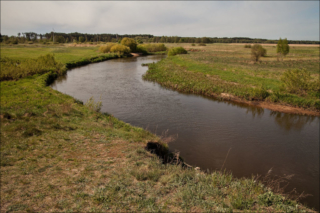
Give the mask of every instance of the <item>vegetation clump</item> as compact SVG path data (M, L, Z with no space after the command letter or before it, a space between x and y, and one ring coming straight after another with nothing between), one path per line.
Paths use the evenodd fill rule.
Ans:
M107 45L103 45L99 47L99 51L103 53L106 53L111 52L111 48L115 45L117 44L109 42L107 43L105 44Z
M206 44L204 43L199 43L198 46L206 46Z
M85 107L86 106L92 110L98 112L100 112L102 105L101 98L100 96L100 101L95 102L97 101L95 101L93 96L85 103Z
M157 52L166 51L167 49L165 45L161 43L157 44L144 44L138 45L139 50L140 49L143 49L148 52Z
M130 48L131 52L135 52L137 47L137 44L135 40L134 39L125 37L125 39L124 37L121 41L121 45L122 45L126 46Z
M117 55L129 54L130 52L130 48L126 46L120 44L116 44L112 46L110 50L110 52L115 53L119 54Z
M261 57L265 56L267 51L265 50L267 49L263 48L260 44L256 44L252 46L251 49L251 53L253 60L257 62L258 60L259 62L260 57Z
M244 45L244 48L251 48L252 47L251 44L248 44Z
M173 47L175 48L171 48L168 52L168 56L174 56L178 54L187 54L187 50L186 50L182 47Z
M319 92L320 90L320 82L319 80L315 80L311 77L311 73L304 69L295 69L293 70L289 70L284 72L282 78L281 76L281 80L284 84L286 89L289 93L292 93L304 95L308 92L312 91Z

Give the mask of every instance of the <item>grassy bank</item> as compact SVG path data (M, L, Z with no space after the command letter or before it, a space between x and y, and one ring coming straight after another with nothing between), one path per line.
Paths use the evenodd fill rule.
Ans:
M277 193L277 187L269 182L261 182L253 177L249 179L236 179L230 174L218 171L206 174L193 168L186 168L173 164L162 164L158 157L145 150L148 141L160 142L164 139L158 137L143 129L131 126L107 114L100 113L69 96L56 91L46 85L55 78L57 73L51 71L41 75L39 74L12 81L1 81L1 211L6 212L17 211L38 212L51 211L55 212L122 211L209 211L230 212L239 210L268 211L306 211L310 210L284 195Z
M303 108L318 111L320 110L319 91L311 91L304 94L295 94L286 91L281 80L284 72L288 70L304 68L308 70L311 74L311 78L315 81L319 80L319 48L315 47L300 47L295 46L291 48L291 53L282 61L277 61L277 57L274 46L266 46L267 52L267 57L262 57L260 62L254 63L251 59L251 51L243 46L237 45L228 45L214 44L205 46L195 46L181 45L190 50L188 54L169 57L155 64L150 65L148 71L144 77L147 80L155 81L166 87L181 91L202 94L208 96L218 96L223 97L223 94L228 97L233 96L248 101L261 101Z

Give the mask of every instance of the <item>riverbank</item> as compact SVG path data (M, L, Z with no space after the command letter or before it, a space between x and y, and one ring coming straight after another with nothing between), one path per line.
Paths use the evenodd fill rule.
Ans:
M310 210L282 194L262 179L253 178L245 179L234 178L231 174L219 171L208 174L192 168L186 168L173 164L163 164L156 156L145 150L147 142L163 142L166 138L160 138L140 128L134 127L119 120L110 115L96 112L92 104L84 105L79 101L69 96L56 91L47 86L48 82L57 77L52 71L41 75L34 75L14 81L1 81L1 174L2 180L1 195L1 211L138 211L241 211L245 210L258 211L287 211Z
M312 77L317 81L319 68L316 64L320 62L316 57L320 50L315 47L299 47L301 50L294 49L295 53L283 61L277 62L276 54L268 53L268 57L262 58L260 63L250 63L250 51L243 47L228 45L212 45L210 46L202 46L192 48L186 45L186 49L191 48L188 54L169 57L155 64L151 64L148 71L144 77L145 80L154 81L165 87L183 92L199 94L216 98L249 104L262 107L281 112L308 115L320 116L320 107L319 94L316 92L312 92L302 95L287 93L284 88L281 81L281 77L284 72L289 69L307 68L310 72ZM267 50L272 51L272 46Z

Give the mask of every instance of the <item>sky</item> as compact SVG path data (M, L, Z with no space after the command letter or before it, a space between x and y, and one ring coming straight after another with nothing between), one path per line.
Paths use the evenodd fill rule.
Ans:
M70 33L70 32L93 33L132 34L151 34L157 36L207 37L243 37L272 39L287 38L291 40L319 40L319 1L202 1L97 1L91 2L83 1L1 1L1 34L8 35L15 35L19 32L29 32L44 33L52 31Z

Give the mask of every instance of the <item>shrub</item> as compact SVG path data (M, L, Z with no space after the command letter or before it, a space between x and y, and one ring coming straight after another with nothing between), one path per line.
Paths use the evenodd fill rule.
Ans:
M204 43L199 43L198 46L206 46L206 44Z
M117 53L119 54L117 55L125 54L129 54L130 52L130 48L126 46L120 44L116 44L112 46L110 50L110 52Z
M18 44L18 39L13 39L11 43L14 44Z
M173 56L179 54L187 54L187 51L182 47L176 47L171 49L170 49L168 53L168 56Z
M319 91L320 89L320 82L318 81L314 81L311 76L310 72L307 71L303 69L299 70L300 69L296 69L294 70L289 70L283 73L281 80L284 84L286 88L286 89L289 93L304 94L309 91Z
M192 42L191 46L195 46L194 42L193 44Z
M130 38L125 37L125 39L124 37L121 41L121 45L122 45L126 46L130 48L131 52L135 52L136 50L137 44L135 40Z
M144 44L138 45L138 48L143 49L144 49L148 52L155 52L166 51L167 49L165 45L161 43L159 44Z
M138 45L136 49L137 54L138 53L141 53L145 55L149 54L148 53L146 49L146 48L141 45Z
M107 44L99 47L99 51L103 53L106 53L111 52L111 48L116 44L114 43L108 42Z
M261 56L265 56L266 54L266 49L264 49L260 44L256 44L252 46L251 49L251 53L253 60L258 61Z
M252 47L251 44L247 44L243 47L246 48L251 48Z

